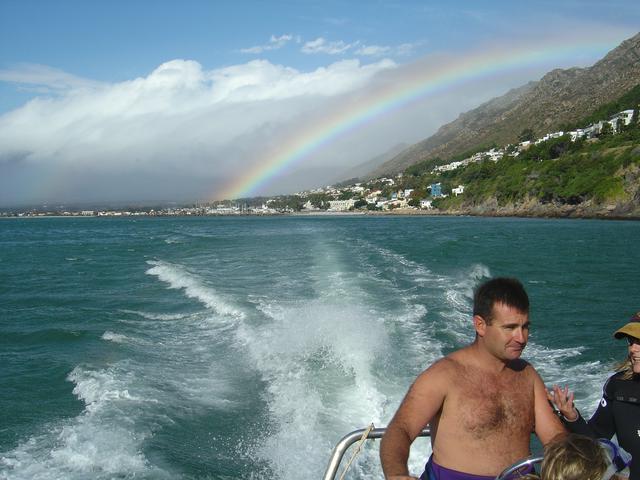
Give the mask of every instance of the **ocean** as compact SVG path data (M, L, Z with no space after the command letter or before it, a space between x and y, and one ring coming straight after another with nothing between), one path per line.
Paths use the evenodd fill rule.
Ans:
M492 276L517 276L530 294L532 332L524 357L533 363L547 384L568 384L576 391L577 405L587 415L595 409L603 383L616 361L625 357L625 344L612 338L612 332L640 307L639 262L640 222L624 221L444 217L348 216L117 218L0 219L0 479L309 479L322 477L333 445L345 434L373 422L378 428L387 424L413 379L434 360L472 341L471 298L474 286ZM377 441L369 441L345 478L381 478ZM419 475L429 450L428 439L417 440L410 459L412 472Z

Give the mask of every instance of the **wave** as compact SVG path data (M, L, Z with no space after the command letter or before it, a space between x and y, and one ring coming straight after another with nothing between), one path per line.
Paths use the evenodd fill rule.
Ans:
M260 371L267 386L264 394L268 400L272 429L268 437L256 449L256 454L267 461L277 478L311 477L321 475L328 459L318 453L330 451L335 441L335 432L345 432L370 421L381 422L386 397L377 387L375 365L379 356L388 348L389 342L383 320L361 305L329 304L320 298L312 301L275 306L263 306L262 310L270 321L254 329L242 324L238 332L254 365Z
M122 309L121 312L123 313L136 315L148 320L170 321L181 320L186 318L189 316L186 314L173 314L153 313L141 311L134 310Z
M149 434L148 428L136 427L135 417L130 413L143 403L148 402L155 403L155 399L130 393L130 379L115 367L99 371L76 367L67 378L75 384L73 393L87 405L82 414L66 423L45 426L45 432L31 438L0 458L0 464L3 468L3 478L8 480L37 479L83 479L88 477L97 479L141 477L146 478L170 478L164 471L150 464L142 452L142 447Z
M599 361L576 362L576 358L583 354L584 348L550 348L539 345L533 342L528 342L525 352L525 356L537 370L548 388L555 384L560 385L567 385L576 392L575 403L582 412L590 412L584 415L588 417L595 408L602 395L602 388L607 377L611 373L605 364Z
M204 285L198 277L186 271L183 267L160 261L148 261L147 263L153 266L146 273L150 275L155 275L161 280L169 284L169 288L176 289L183 289L188 297L196 299L209 308L222 315L230 316L241 319L245 316L241 311L231 306L225 301L211 288Z
M85 339L89 334L89 332L82 330L70 330L58 328L51 328L47 329L37 330L28 332L24 331L20 332L5 332L3 341L13 344L26 343L43 343L58 342L62 343L73 342L79 342Z
M105 331L101 337L103 340L110 341L116 343L126 343L131 340L130 339L130 338L122 334L117 334L113 332L109 331Z

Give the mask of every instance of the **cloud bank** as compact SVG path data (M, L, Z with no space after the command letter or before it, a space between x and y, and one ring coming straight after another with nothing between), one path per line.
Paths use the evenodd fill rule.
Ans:
M82 200L92 191L91 200L110 200L126 195L132 199L196 199L214 195L217 187L257 160L264 151L277 143L293 124L319 115L337 99L364 88L381 72L396 69L397 65L388 59L365 65L356 60L344 60L310 72L302 72L263 60L206 71L199 63L191 60L172 60L161 65L147 76L120 83L108 84L86 81L53 69L35 66L0 72L3 79L41 87L49 94L39 96L22 107L0 116L0 199L1 203L54 200ZM150 179L164 179L159 187L149 185ZM17 177L23 185L18 189L14 188ZM129 184L131 191L122 191Z

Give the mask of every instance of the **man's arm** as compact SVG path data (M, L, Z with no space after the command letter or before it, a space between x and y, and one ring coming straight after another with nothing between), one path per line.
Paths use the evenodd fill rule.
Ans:
M380 455L382 466L385 476L388 480L395 479L410 478L407 466L410 446L423 428L428 424L441 408L446 394L446 373L448 360L441 360L422 373L410 388L388 426L380 444Z
M535 427L535 432L543 446L558 436L566 435L567 433L559 418L554 412L552 407L549 401L546 388L539 374L532 368L534 379L534 397Z

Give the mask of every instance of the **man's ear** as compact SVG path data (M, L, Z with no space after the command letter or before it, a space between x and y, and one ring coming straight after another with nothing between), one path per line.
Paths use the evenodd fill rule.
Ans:
M487 323L483 317L479 315L474 315L473 318L473 322L475 330L478 336L482 337L485 335Z

